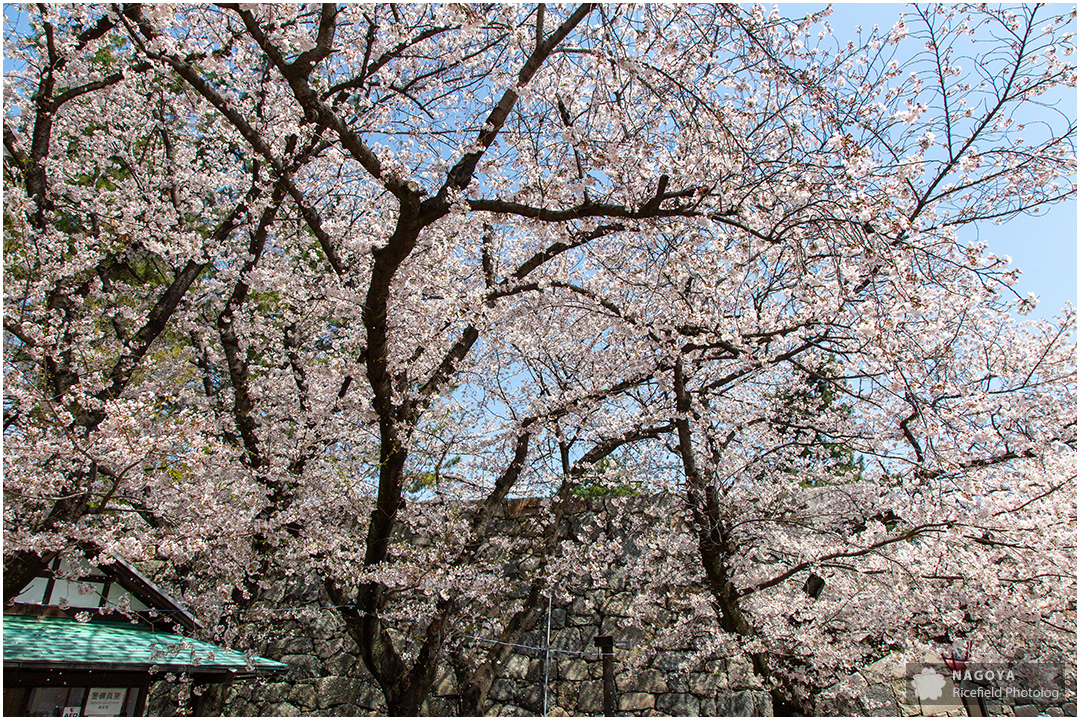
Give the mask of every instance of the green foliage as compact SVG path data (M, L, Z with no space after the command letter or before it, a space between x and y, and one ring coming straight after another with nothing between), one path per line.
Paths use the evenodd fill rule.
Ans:
M412 494L417 494L429 489L437 488L439 484L441 476L447 471L451 469L461 462L462 458L458 455L443 459L431 471L424 471L410 475L407 480L407 485L405 491Z
M806 384L778 391L770 397L777 402L777 409L771 421L774 430L782 436L788 437L801 447L796 460L783 470L792 474L799 474L800 469L810 464L823 465L833 479L830 483L844 483L860 480L864 469L864 460L856 455L852 448L823 428L818 419L828 415L844 419L853 413L851 406L843 402L834 380L834 363L831 358L817 368L812 369ZM816 479L805 479L799 482L805 487L822 483Z
M588 498L597 497L626 497L643 495L643 483L630 479L618 459L609 456L603 458L593 466L593 472L583 477L574 489L574 494L580 497Z
M620 497L639 496L643 494L641 483L635 482L624 483L614 486L606 486L594 481L586 480L578 485L574 490L574 494L580 497L588 498L597 497Z

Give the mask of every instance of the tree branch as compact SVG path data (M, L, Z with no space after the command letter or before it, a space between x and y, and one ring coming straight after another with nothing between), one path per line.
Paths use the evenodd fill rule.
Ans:
M798 564L787 571L767 581L760 583L753 587L744 589L739 592L740 598L776 585L783 582L792 576L815 565L841 558L857 557L869 554L889 545L908 540L929 532L940 532L950 527L950 523L927 523L916 527L901 535L886 539L855 551L831 553L815 559Z

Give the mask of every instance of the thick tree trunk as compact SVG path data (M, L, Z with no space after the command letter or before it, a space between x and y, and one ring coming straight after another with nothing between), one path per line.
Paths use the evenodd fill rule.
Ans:
M720 625L724 630L745 637L753 636L756 632L744 614L739 602L739 593L731 578L727 561L734 553L728 525L723 519L719 499L715 487L711 486L697 464L692 442L692 434L688 418L691 412L691 398L686 386L681 356L674 366L674 386L678 418L675 422L686 481L687 501L692 513L702 563L710 590L718 605ZM756 674L765 682L770 674L766 657L761 653L751 653L750 657Z
M494 669L490 663L483 663L472 676L468 682L461 687L458 712L459 717L482 717L486 714L487 697L495 678Z
M534 627L541 614L541 602L546 586L546 581L538 579L533 581L523 607L511 620L499 638L501 644L495 645L483 662L470 673L460 687L459 716L470 717L485 716L487 709L489 692L504 663L514 649L512 643L519 641L521 635Z
M386 701L389 715L402 717L417 716L431 692L447 632L446 618L452 614L454 609L452 601L444 600L437 603L435 616L425 629L423 645L411 665L406 664L394 646L393 641L379 617L377 612L381 604L383 587L376 583L370 583L360 586L354 603L345 604L343 592L331 581L326 581L325 586L335 604L342 606L341 612L347 631L359 649L362 660L378 684Z
M427 692L409 692L410 688L400 696L387 696L388 715L395 717L417 717L421 715L420 709L427 696Z
M674 422L678 433L680 455L683 462L687 488L687 501L692 513L699 549L709 588L717 604L721 628L727 631L745 637L753 637L757 632L745 615L740 604L740 593L731 578L727 560L737 552L730 534L730 523L725 521L717 491L708 481L697 464L693 448L690 424L687 418L691 411L691 400L685 382L681 357L674 367L674 388L676 395L676 410L680 417ZM811 705L802 701L789 688L777 687L769 691L776 711L795 714L813 714ZM772 674L766 654L759 652L748 654L756 675L767 685Z

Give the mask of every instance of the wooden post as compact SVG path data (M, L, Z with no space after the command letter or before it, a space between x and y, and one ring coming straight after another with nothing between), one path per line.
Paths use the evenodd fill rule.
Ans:
M605 716L612 717L616 715L614 661L614 641L612 636L596 636L593 644L600 648L603 673L603 710Z

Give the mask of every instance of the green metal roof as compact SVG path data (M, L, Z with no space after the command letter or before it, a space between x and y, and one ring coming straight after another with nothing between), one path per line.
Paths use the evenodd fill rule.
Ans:
M3 620L3 659L5 668L44 669L72 669L128 671L157 669L170 672L208 673L227 672L244 675L273 674L287 670L288 666L283 663L226 649L213 644L124 622L81 622L71 619L4 615Z

